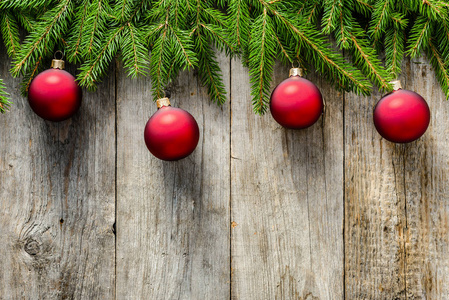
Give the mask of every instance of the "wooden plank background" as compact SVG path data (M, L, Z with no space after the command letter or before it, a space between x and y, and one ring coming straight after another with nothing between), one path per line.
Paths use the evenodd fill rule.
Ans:
M120 64L112 66L110 74L95 93L84 93L82 109L71 119L60 123L46 122L35 115L19 92L19 80L9 76L10 61L0 47L0 77L4 78L14 101L11 111L0 118L0 299L320 299L449 299L449 109L427 60L406 61L401 79L404 86L421 94L429 103L432 113L430 129L420 140L406 145L396 145L383 140L376 132L372 122L372 108L381 95L375 91L370 98L336 91L317 75L308 75L320 88L327 104L325 113L313 127L300 131L282 129L269 115L256 116L251 109L248 72L239 62L220 55L219 59L230 100L221 107L211 104L195 73L183 73L172 89L172 104L190 111L199 123L201 135L198 147L192 155L178 162L163 162L151 156L144 144L143 127L156 108L150 97L151 84L148 78L128 79ZM286 78L288 69L278 65L273 78L276 84Z

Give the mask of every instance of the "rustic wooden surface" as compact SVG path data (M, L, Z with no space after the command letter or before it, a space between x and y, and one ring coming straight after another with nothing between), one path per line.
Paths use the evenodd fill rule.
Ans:
M347 299L405 299L405 271L404 230L406 230L405 200L402 181L400 175L404 163L402 154L404 149L402 145L396 145L381 138L374 127L372 119L373 107L381 96L378 92L369 97L361 97L351 94L345 94L345 283Z
M404 237L405 243L406 263L405 267L407 299L425 298L430 299L449 299L449 147L449 127L447 121L449 117L448 103L440 89L429 65L425 63L407 63L405 83L412 89L419 91L424 98L428 99L432 114L429 133L420 140L406 147L404 153L403 187L406 201L406 223L408 229Z
M230 242L229 238L230 190L230 141L229 136L230 104L219 107L208 102L206 90L200 87L197 76L184 72L172 89L171 102L175 106L188 110L196 119L200 128L200 140L197 148L191 156L178 162L163 162L152 156L146 148L143 137L143 130L148 119L157 109L150 97L150 80L142 79L135 82L119 73L117 85L117 124L118 128L117 165L117 299L224 299L230 294ZM225 81L229 88L229 59L221 56L221 65Z
M114 77L107 78L96 93L85 93L81 109L72 119L59 123L46 122L35 115L31 110L26 99L19 96L19 81L9 78L9 62L3 54L0 63L0 76L5 79L14 100L13 112L0 116L0 267L0 299L111 299L115 297L115 239L113 231L115 216L115 126ZM1 54L6 52L1 48Z
M231 238L232 256L232 299L341 299L343 295L343 163L343 97L317 78L313 78L324 94L327 105L326 114L313 126L305 130L286 130L276 123L269 114L258 116L252 113L248 75L246 71L238 61L232 61L231 78L232 123L231 130L231 217L233 222ZM277 66L274 82L284 81L287 68Z
M429 103L432 113L431 126L422 139L407 145L396 145L383 140L376 132L372 122L372 108L381 95L375 92L370 98L337 92L315 74L306 75L320 87L327 104L326 112L314 126L302 131L284 130L268 115L254 116L250 103L248 71L237 62L220 54L220 61L230 100L222 108L210 103L195 74L186 72L172 87L172 104L190 111L199 123L201 135L198 147L191 156L178 162L162 162L151 156L144 144L143 129L148 118L156 109L150 94L151 84L147 78L127 79L120 64L111 67L111 74L95 93L85 93L82 109L70 120L55 124L37 118L19 93L19 80L9 77L9 61L1 48L0 77L4 78L15 103L10 112L0 116L0 299L309 299L449 299L449 110L430 66L425 60L405 62L401 80L406 87L423 95ZM286 78L287 67L276 66L275 84Z

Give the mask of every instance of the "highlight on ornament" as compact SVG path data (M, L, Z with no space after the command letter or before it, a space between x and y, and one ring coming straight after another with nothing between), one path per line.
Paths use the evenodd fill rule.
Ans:
M324 106L323 98L321 93L316 85L310 81L302 77L303 71L301 68L291 68L289 72L289 77L276 86L271 95L270 100L270 110L273 117L279 124L286 128L295 129L303 129L311 126L319 119L323 112Z
M144 132L144 137L147 148L154 156L162 160L169 161L174 161L179 160L188 156L194 151L198 143L200 134L198 124L192 115L183 109L171 107L168 97L157 99L157 105L158 109L151 117L146 124Z
M57 51L52 61L51 68L40 73L31 82L28 92L28 100L31 108L37 115L46 120L57 122L65 120L74 115L78 110L81 104L82 96L82 91L75 80L74 76L64 70L65 63L62 59L64 55L61 51Z
M398 80L390 82L393 84L393 92L386 95L376 104L373 115L373 119L376 129L383 138L395 143L408 143L416 140L422 136L426 131L430 122L430 110L428 105L424 98L418 94L412 91L402 89L401 82Z

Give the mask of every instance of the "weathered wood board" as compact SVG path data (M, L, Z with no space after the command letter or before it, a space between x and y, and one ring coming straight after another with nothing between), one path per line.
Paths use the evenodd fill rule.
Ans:
M406 202L406 220L407 230L404 235L406 262L405 266L407 299L449 299L449 123L449 104L446 100L433 73L431 66L425 60L421 59L406 65L404 82L409 89L417 91L428 101L432 115L431 122L427 133L418 141L404 147L403 156L404 166L402 178Z
M143 137L143 129L149 118L157 109L152 99L150 82L148 78L135 81L125 78L124 73L119 73L117 85L118 103L117 217L117 299L226 299L230 292L230 241L229 237L230 219L230 143L229 135L230 109L229 102L221 107L209 102L206 90L200 87L198 77L184 72L171 90L171 105L188 110L196 119L200 128L200 139L197 149L188 158L175 162L163 162L152 156L146 148ZM222 55L220 61L224 80L229 90L229 59Z
M406 60L401 78L404 88L415 91L420 94L428 101L432 114L431 123L425 135L415 142L403 145L390 143L382 139L375 129L372 122L372 109L381 95L377 92L371 97L358 97L352 94L347 94L345 104L345 284L347 299L449 299L449 237L448 210L449 206L448 181L449 167L448 138L449 126L446 121L448 117L449 107L435 78L431 67L425 59L411 62Z
M115 98L114 78L110 77L102 84L97 93L85 93L81 110L71 119L60 123L45 122L32 112L27 101L19 95L19 80L12 79L9 75L9 62L4 54L0 60L0 76L5 80L14 101L11 113L0 116L0 241L0 299L113 299L115 295L115 238L113 232L115 216ZM0 53L6 53L2 47Z
M298 131L284 129L274 121L269 113L262 117L254 114L251 105L248 73L238 61L232 61L231 82L232 115L231 136L231 214L233 225L231 230L232 264L232 299L342 299L343 295L343 101L343 95L338 93L317 77L313 78L323 92L327 105L326 113L313 127ZM273 82L280 82L288 77L288 68L277 66Z
M172 88L172 104L190 111L199 123L201 134L199 146L189 158L176 162L162 162L151 156L144 144L143 129L148 119L157 109L151 98L151 85L148 78L129 80L120 64L111 68L111 74L95 93L85 93L82 109L71 119L60 124L43 121L32 112L26 100L19 95L19 80L9 77L9 63L4 50L0 47L0 77L5 80L14 102L11 112L0 116L0 299L268 299L449 299L449 124L449 108L427 61L406 62L401 79L405 87L423 95L429 103L432 113L431 127L422 138L408 145L396 145L381 139L372 124L372 109L381 95L376 92L370 97L335 92L324 80L313 74L306 75L320 87L327 105L326 111L317 124L303 131L284 130L268 114L256 116L251 107L248 71L238 61L219 56L230 101L221 107L211 104L195 73L184 73ZM277 65L272 87L286 78L288 69Z
M381 96L378 92L369 97L362 97L352 94L346 94L345 99L345 283L347 299L405 299L405 262L403 234L406 226L405 221L405 199L401 181L396 177L403 165L401 154L403 149L401 145L396 145L381 138L373 125L372 116L374 106Z

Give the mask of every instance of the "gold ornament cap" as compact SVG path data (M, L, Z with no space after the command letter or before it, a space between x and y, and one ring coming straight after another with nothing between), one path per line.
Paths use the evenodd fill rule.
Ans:
M51 68L58 69L59 69L63 70L65 66L65 62L63 60L57 59L53 59L51 64Z
M51 64L51 68L59 69L63 70L65 66L65 64L64 60L62 60L64 57L64 53L61 51L59 50L54 53L54 59L53 59Z
M157 103L157 107L158 109L164 106L171 106L170 103L169 98L166 97L158 99L156 103Z
M402 85L400 80L393 80L395 81L391 81L388 83L392 84L393 88L393 90L396 90L394 91L401 89L402 89Z
M291 68L289 71L289 77L294 76L298 76L302 77L303 75L303 69L301 68Z

